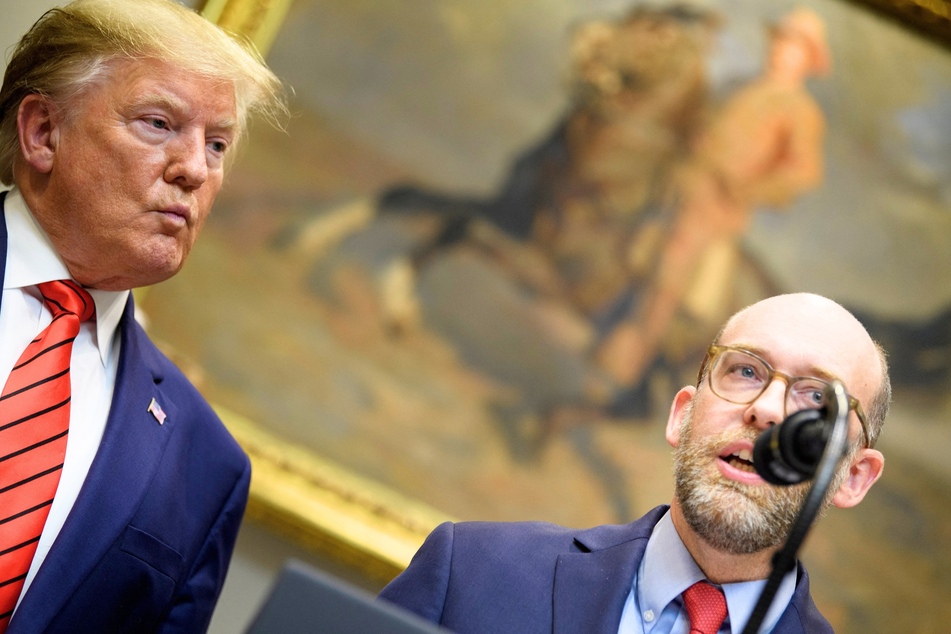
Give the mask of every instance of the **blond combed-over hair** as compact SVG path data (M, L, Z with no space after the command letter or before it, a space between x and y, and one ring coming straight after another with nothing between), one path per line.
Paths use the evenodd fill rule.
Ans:
M23 99L30 94L43 94L69 118L82 96L99 82L110 78L112 65L123 60L152 59L165 62L204 77L233 82L239 133L244 130L250 113L257 113L279 126L287 112L283 86L249 41L226 32L188 8L169 0L76 0L72 3L46 12L16 46L6 70L0 94L0 184L13 184L15 166L19 152L17 112Z

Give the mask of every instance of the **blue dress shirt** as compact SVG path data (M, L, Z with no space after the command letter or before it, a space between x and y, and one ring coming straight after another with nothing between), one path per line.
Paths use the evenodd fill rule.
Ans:
M644 557L632 581L631 589L624 607L619 627L619 634L689 634L689 623L682 605L681 593L696 582L706 578L682 542L668 511L655 527L648 542ZM720 634L741 634L767 581L757 581L722 584L728 607L728 616L719 630ZM759 632L769 632L785 610L795 590L796 574L795 569L784 577Z

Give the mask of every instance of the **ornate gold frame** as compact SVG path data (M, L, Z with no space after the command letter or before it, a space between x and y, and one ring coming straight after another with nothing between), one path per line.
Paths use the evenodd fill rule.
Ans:
M450 518L428 507L317 456L264 430L260 425L218 406L216 410L235 437L249 455L252 463L252 484L247 516L307 547L327 555L360 571L371 579L385 583L405 568L425 537L437 524Z
M286 16L292 0L203 0L200 4L200 11L203 16L229 31L247 36L255 45L262 56L266 56Z
M946 46L951 46L951 3L947 0L851 0L855 3L873 8L878 12L914 29Z
M439 522L451 519L437 511L321 458L268 432L261 426L218 406L221 417L250 456L254 470L248 516L310 548L360 570L370 578L386 582L405 567L425 537ZM227 29L247 36L262 54L267 55L293 0L204 0L200 9L203 15ZM851 0L856 4L876 10L946 45L951 44L951 3L947 0Z

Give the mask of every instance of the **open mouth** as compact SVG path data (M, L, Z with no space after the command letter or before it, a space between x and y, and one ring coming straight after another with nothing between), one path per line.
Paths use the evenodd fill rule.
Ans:
M752 460L752 452L748 449L742 449L738 451L721 457L721 459L728 463L731 466L738 470L754 474L755 470Z

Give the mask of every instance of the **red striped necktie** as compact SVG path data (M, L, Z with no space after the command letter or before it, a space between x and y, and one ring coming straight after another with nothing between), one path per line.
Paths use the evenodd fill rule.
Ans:
M0 395L0 634L6 630L29 569L59 482L65 455L69 422L71 393L69 371L72 343L79 331L81 322L92 318L95 309L91 296L72 280L48 282L38 285L47 307L53 315L52 321L27 347L14 366Z

